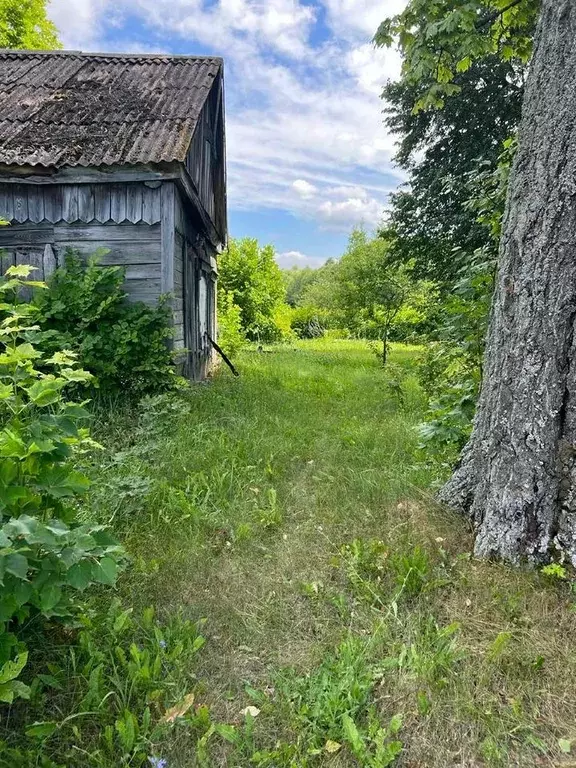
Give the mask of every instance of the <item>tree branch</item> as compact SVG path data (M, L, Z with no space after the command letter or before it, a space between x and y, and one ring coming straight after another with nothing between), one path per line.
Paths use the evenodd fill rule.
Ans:
M498 11L496 11L480 23L477 28L480 29L484 28L485 26L492 25L496 20L504 15L508 11L521 4L525 0L512 0L506 7Z

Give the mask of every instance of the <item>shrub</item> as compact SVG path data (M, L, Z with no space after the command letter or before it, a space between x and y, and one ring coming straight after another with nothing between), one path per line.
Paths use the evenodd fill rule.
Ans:
M9 703L16 697L28 697L30 688L17 679L27 662L27 650L15 633L34 616L63 620L75 614L75 595L91 584L114 584L121 550L103 526L81 525L75 521L74 500L88 488L88 479L75 467L78 454L94 446L86 427L80 427L88 415L80 405L66 401L64 393L68 386L88 384L92 376L76 366L73 353L59 350L47 359L29 340L29 335L38 329L29 323L34 308L17 303L17 294L26 284L24 280L32 270L30 266L11 267L0 282L0 294L4 300L0 309L0 580L3 589L0 599L0 700ZM28 283L40 289L41 283Z
M291 325L292 329L300 339L319 338L324 336L327 329L332 327L333 321L329 310L319 308L311 306L304 306L300 307L296 307L292 310Z
M246 343L246 336L242 328L240 307L235 304L232 293L221 290L218 296L218 341L219 345L228 356L232 356L240 350Z
M78 253L69 249L65 256L65 264L55 270L48 283L48 288L35 296L36 314L35 318L42 331L38 342L47 353L64 348L73 350L78 356L79 362L95 376L101 390L111 392L117 391L139 394L173 386L177 379L168 342L172 335L168 305L162 302L156 307L149 307L142 303L129 303L123 290L124 270L119 267L103 267L97 265L97 255L85 263Z
M166 759L160 756L166 747L167 738L174 728L204 732L206 716L193 711L195 683L194 660L204 643L199 626L177 615L167 622L161 622L150 607L137 614L115 599L108 608L89 608L79 621L80 627L73 635L71 645L50 650L45 657L25 711L15 712L4 742L0 742L0 766L10 768L40 765L48 767L82 765L83 756L89 757L89 764L101 768L116 766L166 765Z
M240 309L241 328L249 340L261 343L269 343L283 340L284 332L289 330L289 325L285 318L284 306L285 288L282 273L275 260L275 253L272 245L260 246L256 239L244 238L230 241L228 249L219 256L219 276L220 294L231 295L233 303Z

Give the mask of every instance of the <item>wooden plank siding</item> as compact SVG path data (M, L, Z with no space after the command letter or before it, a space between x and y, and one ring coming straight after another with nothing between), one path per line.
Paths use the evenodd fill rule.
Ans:
M183 349L187 347L185 336L184 322L185 304L189 299L185 292L184 283L184 276L186 241L186 220L183 202L180 194L174 185L174 226L173 257L173 312L174 334L174 349Z
M186 166L196 187L201 202L213 223L215 223L215 202L213 178L213 171L215 152L213 148L214 138L214 132L211 114L212 110L210 100L204 106L197 125L186 160Z
M224 243L227 226L226 217L226 177L222 80L220 76L215 82L209 97L202 108L186 159L186 166L197 192L200 201L216 230Z
M16 224L0 228L0 249L2 253L2 272L10 265L27 263L39 268L34 276L38 279L46 279L56 266L62 264L67 248L73 248L86 258L102 251L98 256L98 262L104 266L126 266L126 277L125 288L131 300L154 304L161 294L160 224L136 224L122 223L72 225L62 222L57 224Z
M133 223L144 222L148 224L160 223L161 217L161 188L157 182L147 182L137 181L126 183L87 183L53 184L53 185L0 183L0 218L10 222L23 223L27 221L34 223L48 222L55 224L63 221L69 223L81 222L86 223L98 222L104 224L109 222L122 223L126 221Z

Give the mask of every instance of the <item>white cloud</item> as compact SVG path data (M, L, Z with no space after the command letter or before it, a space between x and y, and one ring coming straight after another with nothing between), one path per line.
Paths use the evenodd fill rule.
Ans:
M72 49L95 50L99 38L100 26L103 17L110 9L109 0L50 0L48 11L50 17L56 25L65 48Z
M303 179L298 179L292 183L292 187L302 198L307 199L314 197L318 191L317 187Z
M362 195L338 201L328 200L321 204L317 213L319 219L324 222L325 226L331 226L338 229L348 230L351 226L364 226L369 229L373 228L381 221L383 214L383 206L379 200Z
M330 24L337 34L341 36L362 36L371 39L375 33L379 25L384 19L400 12L406 6L407 0L323 0Z
M401 62L401 57L395 49L385 49L377 48L371 43L366 43L350 50L347 56L347 62L351 74L360 88L369 94L381 95L385 80L383 76L384 72L386 78L395 79L400 76Z
M310 35L321 8L299 0L51 0L50 14L60 29L65 45L90 50L107 48L105 41L115 37L114 49L151 51L159 48L128 41L128 16L154 31L165 50L171 43L181 51L184 43L192 53L199 44L226 59L228 181L230 206L237 209L277 208L308 219L317 219L322 226L344 229L359 223L376 224L390 193L401 179L390 165L395 143L383 126L379 94L387 78L397 74L399 63L396 53L374 49L369 41L382 17L398 10L403 0L322 0L331 37L319 46L313 47ZM119 31L106 34L111 26Z
M282 269L288 269L294 266L301 267L301 268L306 267L318 268L324 264L327 261L328 257L322 257L310 256L298 251L287 251L276 255L276 261Z

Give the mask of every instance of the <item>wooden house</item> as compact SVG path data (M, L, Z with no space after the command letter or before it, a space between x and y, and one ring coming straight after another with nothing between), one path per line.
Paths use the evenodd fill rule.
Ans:
M108 249L100 261L104 265L123 265L126 270L126 290L130 300L154 303L163 294L171 295L175 348L185 348L185 372L193 379L204 378L213 358L209 337L215 338L217 254L227 242L223 65L219 58L185 56L100 54L65 51L48 52L0 50L0 217L11 224L0 228L0 247L3 268L15 263L31 263L39 268L39 280L48 276L70 246L89 256L98 249Z

